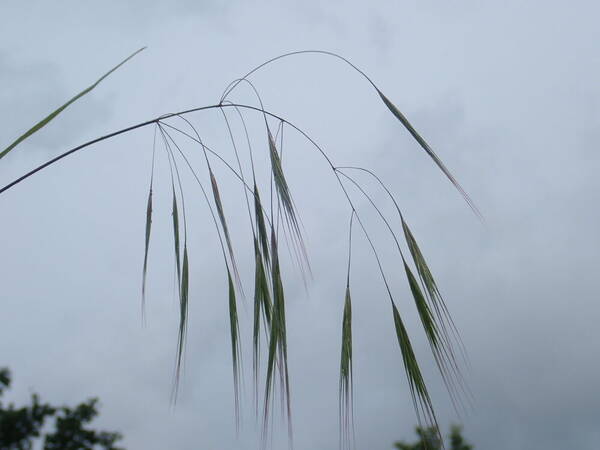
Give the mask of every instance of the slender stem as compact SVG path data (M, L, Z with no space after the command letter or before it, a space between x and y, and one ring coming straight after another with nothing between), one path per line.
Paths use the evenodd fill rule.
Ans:
M229 104L217 104L194 108L175 113L171 113L143 122L122 129L99 137L84 143L65 152L52 159L28 172L0 189L0 194L13 187L38 172L68 156L77 152L94 144L149 125L156 124L162 120L195 112L232 107L247 109L257 111L282 121L289 125L300 133L315 146L327 161L333 170L334 168L333 163L325 153L308 134L292 123L275 114L255 106L231 103Z
M280 116L261 108L249 105L232 103L218 104L193 108L179 112L166 114L150 120L110 133L87 142L67 151L32 170L0 189L0 194L13 187L36 173L70 155L101 141L153 124L159 124L165 119L182 116L190 113L215 109L230 108L237 108L253 110L274 118L288 125L298 132L314 146L325 159L332 170L343 192L353 211L356 211L356 209L332 161L321 147L304 131L296 125ZM380 264L379 263L381 273L389 293L389 287L386 279ZM357 212L356 218L366 235L366 231ZM374 251L375 249L368 234L367 239L369 240ZM377 253L375 258L379 260Z
M161 126L159 122L158 127L161 133L166 148L171 158L172 162L172 168L174 168L181 199L182 207L182 213L184 229L184 244L187 240L187 221L185 201L184 196L182 184L179 170L175 156L170 144L166 138L165 130ZM173 176L171 182L174 182Z
M221 98L222 103L230 93L237 87L240 82L245 81L251 75L263 67L273 62L290 56L302 54L320 54L334 57L346 63L365 78L377 91L378 89L374 82L364 72L347 59L335 53L322 50L303 50L299 51L296 51L283 54L273 58L257 66L242 77L230 83L225 90Z
M181 134L191 140L200 144L204 150L206 152L210 153L222 162L243 185L246 191L251 193L256 198L256 194L250 186L246 183L238 172L221 156L217 152L207 145L201 141L182 130L167 123L162 121L162 118L160 124L172 129L177 132ZM265 209L261 208L264 213L267 221L271 226L271 222ZM197 178L196 174L193 175Z
M156 123L158 119L155 119L137 124L94 139L78 146L50 160L27 173L0 189L0 194L4 192L27 178L41 170L80 150L91 145L121 134Z
M355 213L354 209L351 213L351 217L349 222L349 226L348 249L348 254L347 277L347 282L346 287L349 288L350 282L351 263L352 255L352 235L353 221Z
M227 130L231 141L235 156L243 183L246 184L244 174L237 147L236 143L226 112L221 108L221 112L226 125ZM256 234L255 230L253 216L251 211L248 193L244 185L243 190L245 198L247 210L250 221L252 232L253 238Z
M162 130L175 146L184 160L190 171L201 189L202 192L215 226L220 244L221 249L225 262L226 268L228 268L227 258L224 243L221 234L217 219L211 204L207 193L204 187L188 159L172 137L166 130Z

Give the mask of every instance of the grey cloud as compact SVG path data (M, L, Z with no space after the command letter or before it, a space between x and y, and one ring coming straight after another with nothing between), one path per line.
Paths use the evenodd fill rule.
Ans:
M367 219L390 273L443 424L463 420L467 437L479 448L595 449L598 437L597 332L598 203L597 154L599 111L596 4L578 1L570 8L559 2L460 3L451 8L435 3L367 8L363 3L283 5L268 3L239 4L223 13L212 10L164 9L151 3L134 22L134 6L110 4L108 9L130 8L127 18L62 31L31 60L43 61L50 44L63 43L64 60L28 67L8 43L2 46L3 101L17 112L2 123L11 132L81 86L78 73L67 76L72 55L82 55L81 48L103 38L107 48L134 48L142 37L156 44L145 55L31 145L61 147L94 134L216 98L227 81L260 61L283 51L316 46L340 51L365 69L423 133L483 210L487 225L481 226L458 195L366 85L343 66L319 57L284 61L253 77L269 107L303 126L337 162L362 164L377 171L397 194L407 218L430 263L469 351L472 369L466 374L475 397L473 410L461 418L452 409L437 375L402 278L394 276L395 258L377 221ZM0 237L3 317L0 351L16 375L15 399L26 399L29 386L61 402L98 394L103 399L102 426L123 430L128 448L257 448L260 427L254 424L250 380L247 376L243 427L239 440L235 435L224 279L214 258L219 251L200 205L190 202L194 249L190 335L181 395L176 409L169 406L177 320L173 292L166 161L160 162L151 261L147 328L139 326L139 289L145 198L148 180L152 134L149 130L104 144L65 162L0 197L5 229ZM321 158L297 136L287 133L286 166L309 240L316 280L307 297L300 281L291 275L288 301L292 390L297 448L326 449L337 445L337 372L349 210ZM360 448L390 448L393 440L410 437L414 420L388 306L367 243L356 233L353 275L355 318L356 431ZM238 190L223 173L223 192L240 255L248 254L242 213L236 211ZM213 144L229 156L229 146L217 116L195 115L194 119ZM285 426L275 421L274 449L286 445ZM91 12L105 19L102 10L72 12L82 24ZM34 90L36 100L19 107L19 98ZM359 209L369 216L369 205L354 194ZM244 358L249 373L250 354Z

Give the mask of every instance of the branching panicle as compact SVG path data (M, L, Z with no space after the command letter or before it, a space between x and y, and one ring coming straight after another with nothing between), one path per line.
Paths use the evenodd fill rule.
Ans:
M354 187L369 201L390 232L398 250L400 269L406 280L434 358L454 403L457 390L467 391L453 348L453 342L457 342L464 356L464 349L456 328L431 272L394 196L381 180L371 170L350 166L336 166L322 147L302 129L286 119L266 109L258 90L248 77L265 66L286 57L304 54L321 54L341 60L366 79L389 110L452 183L477 215L481 216L475 204L426 141L415 129L406 117L363 71L342 56L327 51L307 50L284 54L265 62L228 85L218 104L203 106L161 116L100 137L73 148L28 172L0 189L1 194L33 175L66 157L101 141L151 125L155 126L151 175L146 207L144 250L142 277L142 318L144 313L149 249L154 210L154 183L156 131L160 132L170 169L173 244L175 257L175 274L179 304L179 324L173 398L177 395L187 332L190 276L188 249L186 209L183 183L177 163L183 160L200 188L215 228L227 274L228 298L236 425L240 423L241 341L236 292L243 296L241 280L234 253L232 240L216 175L211 163L221 164L235 176L243 189L251 228L254 254L254 292L252 340L253 356L254 397L258 415L258 389L261 354L261 325L267 345L263 407L263 438L266 439L277 385L280 390L280 398L288 423L288 431L291 443L292 429L286 319L286 306L279 248L279 225L282 225L284 241L297 261L304 280L304 269L310 270L300 219L283 169L282 156L284 127L298 133L320 154L331 169L351 210L349 233L348 267L342 317L339 389L340 445L349 448L354 441L353 398L352 302L350 284L352 226L354 219L364 233L373 254L392 307L393 321L412 400L419 421L437 427L435 412L407 331L401 317L373 238L368 232L350 194ZM242 112L260 114L263 118L269 146L262 146L270 161L271 205L266 211L258 191L268 192L268 188L257 181L250 135ZM217 151L205 144L188 116L202 111L218 111L222 115L237 164L237 168ZM375 200L346 170L358 170L370 174L388 194L398 213L405 242L411 257L406 260L395 227L398 222L388 220ZM212 202L197 171L170 132L191 140L192 144L204 157L212 192ZM252 179L242 163L233 130L226 112L228 108L233 108L239 116L248 146ZM38 123L0 153L0 159L22 141L45 125L72 103L92 90L96 85L129 59L132 55L88 88ZM232 102L228 98L240 83L245 83L254 93L259 106ZM184 121L187 132L171 124L169 119ZM268 122L278 120L278 127L274 137Z

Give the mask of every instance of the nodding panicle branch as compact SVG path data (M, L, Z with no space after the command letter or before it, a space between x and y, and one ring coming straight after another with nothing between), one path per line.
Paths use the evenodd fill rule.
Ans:
M454 406L457 411L459 406L464 409L459 389L462 394L467 394L464 390L463 376L457 363L451 339L448 333L445 320L452 318L440 315L439 304L428 295L429 304L424 304L425 298L418 286L413 285L414 278L406 260L397 236L388 220L373 199L355 179L344 173L342 168L335 169L346 179L355 186L368 201L382 220L393 238L407 276L407 280L414 296L415 301L423 326L426 331L430 346L436 363ZM438 322L431 317L432 309L436 310ZM422 282L421 273L418 272L424 292L428 292Z
M169 128L187 138L199 144L207 154L211 154L221 162L238 180L243 185L245 190L256 197L255 192L251 186L246 183L240 173L217 152L212 148L207 145L197 137L192 136L179 128L169 124L161 120L160 125ZM202 185L197 175L183 152L180 153L188 165L198 183L202 186ZM269 214L261 205L261 209L269 225L271 225Z
M176 401L187 333L190 276L188 250L188 225L183 181L178 164L183 160L201 190L217 233L227 277L236 427L240 424L240 381L242 376L241 345L236 293L244 296L222 195L217 182L216 169L222 163L241 184L251 228L255 261L253 325L253 365L255 409L258 417L258 380L262 340L267 341L263 409L263 444L274 401L275 386L279 385L282 408L287 417L290 442L292 435L285 296L280 254L279 233L280 224L292 260L296 259L304 281L304 267L311 271L302 234L303 227L283 167L283 129L291 128L313 147L330 167L350 208L346 289L343 306L339 390L338 394L340 437L340 447L349 448L354 440L352 349L352 301L350 288L353 229L354 221L361 228L372 252L392 307L392 317L413 404L418 418L437 428L436 415L407 331L399 311L382 259L377 251L375 236L369 234L351 195L355 187L371 204L393 237L419 316L434 358L454 405L459 391L468 392L452 347L455 340L466 359L464 346L430 270L393 194L373 171L356 166L336 166L321 146L305 131L290 121L266 109L257 88L248 78L263 67L281 59L302 54L321 54L343 61L368 82L389 110L458 190L476 215L482 217L474 203L429 145L400 111L364 72L347 59L335 53L321 50L303 50L283 54L264 62L229 84L223 92L218 103L167 114L103 135L64 152L0 188L1 195L30 177L67 157L101 142L151 125L155 127L150 181L146 212L146 227L142 281L142 319L146 300L146 278L153 209L156 135L160 134L167 158L171 180L175 267L180 308L179 332L172 399ZM193 113L215 110L222 116L235 160L233 164L206 144L189 117ZM262 205L255 165L257 147L253 146L244 115L258 112L263 118L267 140L263 148L270 162L270 204ZM375 179L393 202L398 214L408 253L404 252L393 223L385 215L373 196L351 175L351 171L362 171ZM203 155L212 191L212 201L198 172L177 142L176 136L185 138L198 145ZM244 166L228 110L235 111L243 128L250 162L250 173ZM255 94L257 105L229 101L230 95L243 82ZM409 252L418 277L414 276L406 256ZM185 123L180 129L168 119L176 119ZM278 123L275 133L271 132L269 121Z
M350 285L350 279L352 255L352 240L353 222L356 212L352 209L348 232L348 259L346 284L342 322L342 337L338 402L339 428L339 440L341 448L352 448L355 441L353 397L353 372L352 345L352 311Z
M145 296L146 284L147 268L152 219L152 199L154 178L156 147L156 126L154 130L152 153L151 173L149 191L147 202L145 236L145 241L143 265L142 276L142 293L141 312L142 324L145 325Z
M409 132L412 136L435 163L461 194L469 206L479 219L483 222L483 216L476 205L467 193L457 181L431 147L425 140L416 130L406 117L383 93L370 77L362 70L345 57L333 52L321 50L300 50L279 55L264 62L255 67L243 76L231 82L227 87L221 96L220 103L223 103L232 91L242 82L249 82L247 78L264 67L272 63L291 56L316 54L332 57L343 62L364 78L375 90L381 99L387 107Z
M418 272L421 283L432 302L440 324L446 333L449 328L458 347L465 364L468 366L469 362L465 346L459 332L437 287L423 257L405 220L396 198L386 184L382 181L380 177L372 171L363 167L349 166L339 166L335 169L341 173L345 170L351 170L365 173L375 180L381 187L393 203L402 225L405 237L408 243L409 249ZM466 395L471 396L467 389Z
M207 193L200 180L196 172L191 165L188 159L180 147L169 133L159 124L162 133L167 136L172 143L177 149L187 165L201 189L210 212L216 229L224 261L228 279L229 295L229 304L232 350L233 373L236 428L239 430L240 422L240 407L239 392L241 344L239 337L239 330L236 299L235 291L232 280L230 268L230 263L234 269L234 273L238 276L236 268L227 227L224 217L223 209L207 155L205 147L195 129L190 123L190 125L197 135L199 141L203 147L213 187L214 199L221 223L221 227L226 239L229 251L230 262L228 262L222 235L212 206ZM179 386L180 364L178 359L178 361L173 398L176 399L178 384ZM182 317L183 327L187 326L186 315L182 313ZM181 358L183 343L180 338L181 345L178 347L179 353L179 358ZM187 308L187 303L182 303L182 311ZM237 288L241 291L241 287Z
M227 86L221 97L220 102L223 102L227 97L242 81L246 81L248 77L260 69L276 61L292 56L306 54L320 54L336 58L342 61L348 65L361 75L377 90L379 90L369 76L347 59L333 52L321 50L301 50L299 51L289 52L270 59L257 66L244 75L244 76L233 81Z
M172 392L172 400L175 404L179 385L180 375L182 368L183 358L183 354L187 332L188 303L189 281L189 267L187 247L187 222L184 195L181 179L176 159L171 146L162 127L158 124L169 164L173 200L172 207L172 213L174 236L174 249L178 291L180 303L180 311L179 332L177 344L177 355L175 373L175 379ZM179 214L173 173L174 169L175 171L181 201L184 233L183 246L183 260L181 256Z
M238 108L256 111L281 121L289 125L301 134L318 149L322 156L326 159L329 166L333 169L335 168L332 162L326 154L307 133L297 126L278 115L266 110L250 105L231 103L226 104L218 104L189 109L174 113L166 114L150 120L133 125L88 141L65 152L33 169L9 183L0 189L0 195L15 186L31 176L69 156L95 144L132 131L156 124L167 119L178 116L182 116L197 112L210 110L228 108Z

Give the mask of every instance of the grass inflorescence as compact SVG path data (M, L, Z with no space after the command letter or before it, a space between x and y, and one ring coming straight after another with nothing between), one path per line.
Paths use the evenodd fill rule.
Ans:
M226 277L232 360L236 425L240 420L240 397L242 340L237 300L243 293L241 278L235 256L231 228L228 223L222 193L217 180L218 168L229 171L240 183L243 190L251 231L254 260L254 286L252 324L252 366L255 408L259 415L259 379L264 372L262 407L262 436L265 444L277 391L288 423L290 442L292 437L290 374L288 368L288 354L285 283L282 271L279 230L281 223L286 243L304 279L304 269L310 268L300 220L282 161L284 127L298 133L324 158L338 182L351 213L348 246L348 268L344 296L341 305L341 344L339 388L340 447L347 448L354 446L353 383L353 324L351 284L352 226L356 222L371 248L392 308L392 321L412 400L419 422L438 428L435 411L397 301L388 280L390 267L384 267L374 241L361 217L354 194L367 199L386 226L397 246L399 262L391 271L404 277L437 366L454 402L460 402L461 394L468 393L456 354L456 347L465 356L463 344L427 262L391 191L375 173L363 167L336 166L322 147L300 127L267 109L256 87L248 78L257 71L283 58L300 55L319 54L341 60L367 80L387 108L452 183L477 215L482 217L474 203L437 155L400 110L365 73L348 60L334 53L317 50L307 50L284 54L265 62L228 85L218 103L164 115L100 137L69 150L32 170L0 189L1 194L29 177L68 156L101 141L151 125L155 126L150 183L147 197L142 277L142 318L147 297L146 286L154 209L154 180L157 131L161 138L169 166L175 281L180 310L175 370L174 399L177 394L184 358L190 301L202 301L202 297L192 287L188 241L185 193L189 195L189 187L184 185L179 167L183 162L199 186L211 217L221 250ZM223 118L236 161L232 164L220 153L207 145L188 116L201 111L219 111ZM138 51L57 110L38 123L0 153L1 158L28 137L59 115L61 111L96 87L98 83L140 51ZM384 214L377 197L368 191L370 184L358 182L352 174L357 171L367 173L391 200L398 214L398 221ZM178 138L185 138L203 155L212 192L211 197L204 186L206 182L178 142ZM254 163L258 149L267 153L270 164L269 182L272 200L264 204L261 192L269 192L269 186L259 182ZM267 145L254 146L246 124L246 114L259 113L264 121ZM249 168L243 161L227 111L234 111L243 127L248 150ZM228 99L241 83L248 85L256 97L257 104L240 104ZM277 121L276 134L272 134L270 121ZM265 367L261 367L261 353L266 353ZM171 120L180 120L184 127L178 128Z

